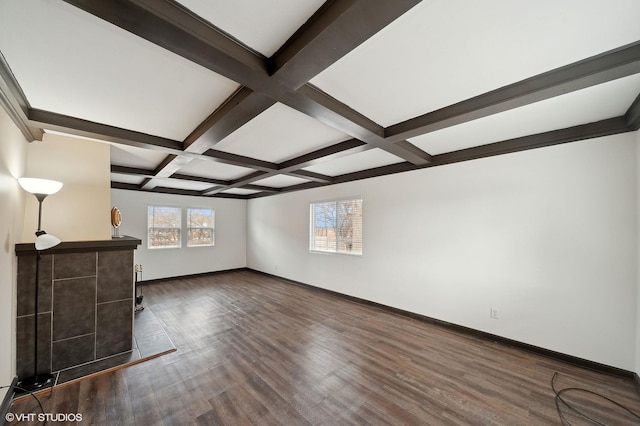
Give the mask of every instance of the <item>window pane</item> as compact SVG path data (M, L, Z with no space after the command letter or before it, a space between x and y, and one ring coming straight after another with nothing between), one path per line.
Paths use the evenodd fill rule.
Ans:
M317 203L312 205L312 223L313 227L312 244L311 250L336 252L336 232L335 228L336 220L336 208L335 203Z
M210 246L214 245L214 212L212 209L196 208L189 208L187 211L187 222L188 238L187 245L188 247L199 246Z
M181 209L176 207L152 206L148 206L148 248L179 248L181 245L180 237L181 231Z
M347 253L362 254L362 200L350 200L337 203L337 217L338 251Z
M180 248L180 229L176 228L149 228L149 248Z
M202 228L198 229L190 228L188 231L188 246L209 246L213 245L213 229L207 228Z

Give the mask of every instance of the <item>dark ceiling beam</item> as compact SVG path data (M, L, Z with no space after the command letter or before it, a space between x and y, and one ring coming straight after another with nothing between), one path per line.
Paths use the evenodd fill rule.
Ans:
M213 147L222 140L275 104L275 100L256 92L246 87L242 87L233 94L187 137L184 142L185 150L193 152L201 153Z
M78 136L96 139L131 146L165 152L169 154L179 155L183 153L183 146L181 142L103 124L93 122L52 112L35 109L30 109L28 113L29 124L37 127L66 133Z
M268 172L264 173L258 171L233 181L230 185L218 186L203 191L203 195L210 195L217 194L230 189L237 188L258 190L263 191L264 186L254 185L251 183L282 173L278 172ZM329 184L333 182L333 177L323 175L316 173L301 170L295 173L292 172L287 174L297 177L304 178L309 181L320 183L323 185ZM283 189L270 188L265 192L281 192Z
M632 130L636 130L640 129L640 93L625 114L625 121L628 127L632 129Z
M196 176L180 174L175 174L169 177L158 178L154 173L154 170L152 170L116 165L111 165L111 173L129 175L147 178L150 179L156 179L160 181L165 180L179 180L195 182L208 183L214 185L228 185L232 182L230 181Z
M293 169L285 172L280 169L278 164L226 152L210 149L203 153L204 156L209 156L216 159L216 161L238 166L249 167L262 173L260 175L269 174L266 177L284 173L294 176L300 175L300 177L307 178L305 172L298 173L298 171Z
M350 135L355 138L387 151L416 165L428 164L431 160L431 156L408 142L404 141L389 141L384 139L384 128L363 115L337 100L318 88L310 84L306 84L298 89L297 93L302 95L290 101L292 106L296 109Z
M201 196L200 191L187 190L181 189L161 187L157 187L152 190L146 190L142 192L160 193L178 195ZM111 182L111 189L119 189L137 191L141 191L137 185L115 182ZM248 197L243 195L227 194L217 194L212 197L220 198L243 199L247 199Z
M92 138L116 143L131 146L159 151L179 157L183 156L202 159L248 168L260 169L266 171L278 170L277 164L254 159L238 155L210 149L201 154L191 153L182 149L183 145L181 142L103 124L46 111L31 109L29 113L29 124L43 128L58 131L78 136ZM171 161L173 157L163 159L163 164Z
M347 155L351 155L369 150L375 147L355 139L351 139L346 141L338 143L292 159L279 164L279 170L283 173L315 165L342 157Z
M231 189L238 188L242 188L251 183L262 179L267 176L271 175L270 173L261 171L256 171L248 175L233 181L228 185L220 186L216 186L205 190L200 193L203 195L208 196L218 194L224 191Z
M330 181L330 177L302 170L297 170L310 164L314 164L365 150L366 146L361 141L351 140L301 156L297 160L301 162L296 165L296 158L281 165L221 151L210 149L201 154L197 154L182 150L180 142L89 121L46 111L33 109L29 111L30 123L49 129L80 136L98 139L141 148L156 150L169 153L163 161L152 173L144 173L148 180L142 184L142 189L151 190L155 184L161 184L157 181L150 183L155 178L175 177L175 173L180 167L180 163L193 158L199 158L232 165L259 170L272 176L279 174L288 174L309 180Z
M304 179L316 183L320 183L324 185L333 183L333 177L320 174L304 170L297 170L294 172L284 173L280 171L262 172L258 171L238 179L226 185L218 185L203 191L203 195L211 195L220 193L226 190L235 188L250 189L256 189L260 187L251 183L281 174L284 174ZM276 192L280 192L285 189L280 189Z
M261 171L262 172L269 172L277 169L277 164L240 155L212 149L210 149L202 153L203 156L211 158L218 162L238 166L245 167Z
M230 181L226 180L209 178L205 177L189 175L182 174L176 173L171 176L170 179L184 180L187 181L207 183L214 185L226 185L230 184Z
M301 178L312 181L326 183L333 183L333 177L314 172L305 170L298 170L290 172L282 173L294 177ZM278 172L281 173L283 172Z
M274 104L274 100L252 91L244 86L236 91L191 133L183 143L184 151L199 154L204 152L212 147ZM158 176L170 176L191 161L191 157L179 156L165 158L157 172ZM145 189L151 189L158 181L151 180L145 184Z
M253 182L280 174L284 174L305 179L315 183L328 184L333 183L333 177L301 169L320 163L372 149L373 147L361 141L355 139L351 139L346 141L305 154L279 164L277 170L270 171L264 170L264 173L252 173L233 182L233 184L219 185L208 190L218 193L227 189L242 187L246 188Z
M463 123L522 106L631 75L640 72L640 41L633 43L538 75L423 115L411 119L391 126L385 129L386 141L395 142Z
M356 138L385 150L391 149L393 154L416 164L429 163L430 156L416 148L406 151L402 145L392 145L384 142L384 128L368 120L366 128L362 126L362 117L335 100L324 98L321 104L270 76L266 60L175 2L148 0L102 0L98 2L91 0L64 0L64 1L215 72L233 80L246 87L269 97ZM345 13L341 11L351 2L335 1L330 3L321 14L340 17L337 28L342 32L329 36L318 30L331 25L328 19L321 24L308 26L309 36L299 32L296 38L282 54L283 69L288 81L302 79L310 73L308 67L295 67L306 54L304 42L308 43L309 52L326 55L334 51L344 55L359 45L364 33L374 33L385 27L384 22L392 22L420 1L404 0L391 2L382 0L354 0L353 4L360 13ZM340 56L331 54L328 59L314 58L321 64L333 63ZM314 73L321 71L321 66L316 66ZM333 44L339 39L341 48Z
M129 175L134 175L145 176L152 177L153 170L146 169L134 167L115 165L112 164L110 168L110 172L113 173Z
M314 182L307 182L296 185L290 186L282 188L281 189L280 193L294 192L297 191L315 188L330 185L326 183ZM262 197L266 195L272 195L268 194L256 193L258 194L252 194L248 195L248 198L257 198Z
M27 141L41 140L43 135L43 131L29 123L28 118L29 104L21 88L17 82L9 66L1 52L0 53L0 107L3 107L11 119L24 136Z
M596 122L507 140L442 154L434 155L432 163L424 166L417 166L406 162L389 165L337 176L334 179L334 183L341 183L415 170L490 157L573 142L599 137L608 136L633 131L627 126L625 117L621 116Z
M193 14L176 2L149 0L102 0L97 2L93 0L63 0L66 2L183 57L204 67L227 77L245 86L251 87L249 83L257 81L266 81L267 69L266 61L227 35Z
M270 73L290 89L297 89L368 39L421 1L418 0L374 1L370 0L336 0L326 2L270 59Z
M434 156L433 166L443 165L523 151L590 139L594 138L614 135L631 131L627 125L624 117L616 117L591 123L512 139L446 153Z
M193 159L189 157L175 155L170 153L156 168L153 172L154 177L159 178L164 178L169 177L178 171ZM141 189L152 189L159 181L154 179L150 179L143 184Z
M263 192L272 193L278 193L282 191L278 188L268 187L260 185L246 184L248 185L243 186L243 189L255 190Z

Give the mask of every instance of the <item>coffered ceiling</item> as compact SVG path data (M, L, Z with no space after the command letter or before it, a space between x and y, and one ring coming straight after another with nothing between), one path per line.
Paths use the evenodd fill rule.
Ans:
M328 0L2 0L0 8L0 103L29 140L41 139L46 131L111 143L112 188L215 197L252 198L509 153L637 130L640 126L640 5L637 0L545 0L533 2L505 0Z

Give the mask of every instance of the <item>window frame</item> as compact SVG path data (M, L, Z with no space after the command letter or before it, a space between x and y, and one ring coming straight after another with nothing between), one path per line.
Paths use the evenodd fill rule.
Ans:
M362 196L354 196L335 199L313 201L309 203L309 252L316 254L363 256L364 250L363 251L364 212L364 202ZM337 228L338 214L339 210L338 205L347 202L358 202L360 210L360 229L353 232L354 234L359 235L359 241L357 238L355 245L359 245L359 251L341 250L340 247L341 244L339 236L340 232ZM317 225L316 216L314 213L314 206L324 204L335 204L335 215L333 220L335 220L334 228L335 238L335 250L326 250L318 248L317 239Z

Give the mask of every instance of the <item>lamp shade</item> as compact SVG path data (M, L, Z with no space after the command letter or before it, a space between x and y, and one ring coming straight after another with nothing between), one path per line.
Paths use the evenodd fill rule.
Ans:
M41 250L46 250L55 246L61 243L60 239L52 235L44 233L40 235L36 238L35 245L36 250L43 251Z
M50 195L58 192L62 187L64 183L52 180L36 178L31 178L23 177L18 179L20 186L26 191L33 194L37 194Z

